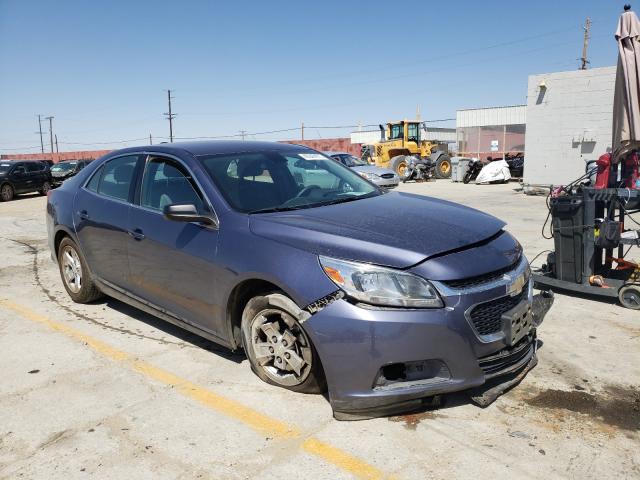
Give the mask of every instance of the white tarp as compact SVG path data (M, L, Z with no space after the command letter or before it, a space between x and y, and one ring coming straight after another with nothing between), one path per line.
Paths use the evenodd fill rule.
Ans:
M497 160L491 162L484 166L478 175L475 182L477 184L481 184L493 182L508 181L511 177L508 164L505 160Z

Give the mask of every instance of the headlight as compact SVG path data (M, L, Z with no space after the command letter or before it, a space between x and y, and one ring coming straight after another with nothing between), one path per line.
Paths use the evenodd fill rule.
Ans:
M361 176L369 180L373 180L378 177L377 176L377 175L371 173L365 172L358 172L360 176Z
M369 304L384 306L419 308L443 308L443 303L435 289L427 280L409 273L373 265L345 261L324 257L319 257L320 263L326 275L340 288L353 298Z

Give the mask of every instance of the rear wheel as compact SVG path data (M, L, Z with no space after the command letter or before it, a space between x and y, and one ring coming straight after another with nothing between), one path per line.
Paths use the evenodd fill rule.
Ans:
M42 186L39 192L41 195L46 195L51 188L51 184L47 181L45 181Z
M296 318L297 307L291 299L279 293L273 293L268 295L254 297L247 303L242 316L242 337L244 349L252 369L257 376L267 383L301 393L320 393L326 389L324 377L318 356L308 336Z
M0 200L5 201L9 201L13 199L14 197L14 191L12 186L8 184L4 184L0 189Z
M640 285L631 284L622 287L619 292L618 296L621 304L626 308L636 310L640 310Z
M450 156L445 155L441 155L436 161L435 174L436 172L436 178L442 179L446 179L451 177L451 170L452 172Z
M85 261L80 252L76 244L70 238L66 237L61 241L58 251L58 261L60 273L65 289L73 301L77 303L87 303L93 301L102 296L101 292L97 288L92 280Z
M401 155L394 157L390 160L390 165L392 170L401 178L403 178L408 164L406 157L407 156Z

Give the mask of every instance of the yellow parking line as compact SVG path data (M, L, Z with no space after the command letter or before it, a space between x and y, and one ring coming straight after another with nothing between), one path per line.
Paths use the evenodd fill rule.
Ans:
M67 336L84 343L95 351L112 360L123 363L133 370L164 384L172 386L181 394L194 400L207 407L242 423L260 433L275 438L301 438L302 434L298 429L278 420L271 418L240 403L216 393L148 363L64 324L52 320L28 308L5 299L0 299L0 305L17 313L27 319L44 325ZM300 444L303 450L360 478L369 480L390 478L375 467L339 449L310 436Z

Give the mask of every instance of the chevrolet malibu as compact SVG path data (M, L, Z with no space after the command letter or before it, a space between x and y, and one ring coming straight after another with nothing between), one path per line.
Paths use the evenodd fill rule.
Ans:
M47 222L51 255L58 263L64 287L74 302L87 303L106 294L229 348L244 351L255 374L267 383L304 393L327 391L336 419L357 419L413 409L439 394L479 387L489 380L506 388L536 363L536 330L546 310L533 294L529 265L518 242L504 229L505 223L487 214L443 200L382 190L346 167L313 150L301 146L258 142L199 142L130 148L114 152L92 163L48 195Z

